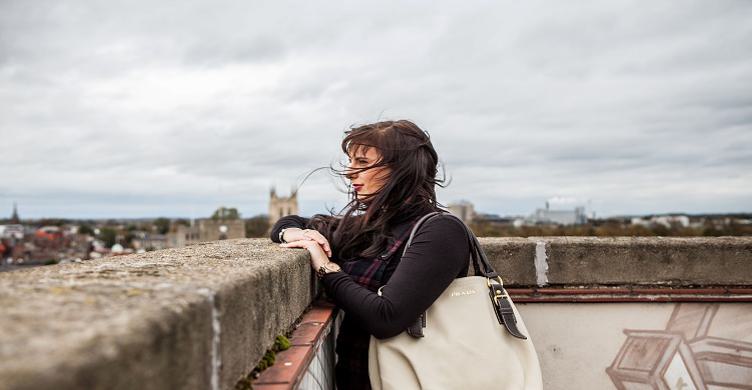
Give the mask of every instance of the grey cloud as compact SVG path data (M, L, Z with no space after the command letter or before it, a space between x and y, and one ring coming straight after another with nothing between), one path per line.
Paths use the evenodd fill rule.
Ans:
M230 63L266 62L278 60L285 55L285 50L284 43L278 39L271 37L257 37L253 39L242 39L237 42L227 42L223 40L201 41L196 42L188 47L185 51L185 57L184 61L187 66L207 65L220 66L224 66Z
M752 142L752 116L750 51L752 6L747 2L587 2L559 7L551 3L500 2L408 4L393 1L368 4L317 2L138 2L118 3L0 2L0 135L6 145L5 169L17 173L0 187L0 199L19 198L48 211L73 199L97 200L99 206L129 204L123 213L138 214L138 198L150 214L159 207L187 210L191 202L206 204L247 201L260 213L270 184L288 187L309 171L341 158L339 143L347 126L383 119L410 118L429 131L454 183L440 192L446 199L471 198L482 211L520 213L553 194L575 194L599 200L600 211L641 210L652 213L670 206L713 211L751 206L752 188L746 181L752 162L744 146ZM307 206L342 200L331 178L320 171L301 190ZM134 201L115 196L125 185ZM165 199L184 197L180 207ZM74 216L81 208L63 211ZM716 194L696 188L716 188Z

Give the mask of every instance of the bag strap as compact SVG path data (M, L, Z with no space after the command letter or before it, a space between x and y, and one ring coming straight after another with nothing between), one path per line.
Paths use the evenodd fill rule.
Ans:
M450 213L442 211L436 211L424 215L415 225L412 230L408 240L404 248L402 255L404 255L411 244L416 233L421 226L430 219L439 215L447 215L459 221L465 229L469 237L470 257L473 267L476 276L484 276L488 278L495 279L499 277L491 265L481 246L476 237L468 226L459 218Z
M476 276L483 276L487 278L487 284L489 288L489 296L492 302L497 319L506 329L512 336L522 339L528 338L520 332L516 325L517 321L512 306L511 300L503 287L502 279L496 272L491 265L477 238L466 224L459 218L450 213L442 211L436 211L424 215L414 226L402 254L404 256L414 237L421 225L436 216L444 214L456 219L464 226L469 237L470 245L471 259ZM414 338L424 337L422 329L426 327L426 319L427 315L423 311L413 324L406 329L407 333ZM377 292L381 295L380 290Z

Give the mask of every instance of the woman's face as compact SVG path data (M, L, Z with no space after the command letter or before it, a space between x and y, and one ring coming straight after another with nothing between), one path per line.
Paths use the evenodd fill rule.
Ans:
M362 147L357 147L349 153L348 178L351 180L354 191L359 199L368 194L372 194L378 191L386 181L390 173L390 169L386 167L379 167L361 171L353 171L353 169L362 168L373 165L381 159L381 155L377 149L373 147L368 148Z

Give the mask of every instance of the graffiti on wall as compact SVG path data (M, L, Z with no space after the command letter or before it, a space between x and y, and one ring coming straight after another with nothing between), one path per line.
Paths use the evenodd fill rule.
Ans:
M625 390L640 389L694 390L709 389L752 389L752 315L749 310L739 306L714 304L676 304L665 329L656 330L640 329L623 329L626 338L612 363L606 370L616 388Z

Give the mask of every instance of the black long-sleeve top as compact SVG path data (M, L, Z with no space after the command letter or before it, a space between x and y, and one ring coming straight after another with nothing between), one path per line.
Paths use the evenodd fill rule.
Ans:
M419 229L406 253L402 257L402 252L406 243L402 244L388 264L384 274L384 284L381 296L352 280L350 276L344 272L336 272L325 275L322 279L326 292L346 314L354 316L367 332L380 339L396 336L413 323L421 313L427 310L430 306L455 278L466 276L469 264L470 250L468 235L462 223L452 216L440 215L425 222ZM272 241L279 242L279 233L281 229L288 227L308 228L309 219L292 215L281 218L274 226L271 233ZM398 237L411 227L411 220L392 227L393 236ZM332 261L339 263L337 248L332 247Z

